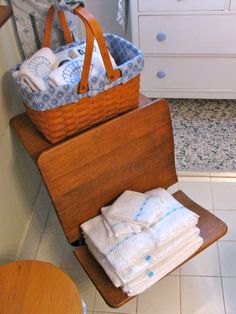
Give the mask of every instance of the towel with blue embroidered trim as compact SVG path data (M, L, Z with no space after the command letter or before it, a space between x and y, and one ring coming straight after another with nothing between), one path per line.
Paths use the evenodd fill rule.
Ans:
M199 230L196 226L199 216L184 207L170 195L167 191L161 188L146 192L146 195L154 195L166 198L168 206L161 217L158 222L145 229L138 233L130 233L120 238L108 237L106 223L104 217L100 215L81 225L87 246L91 252L104 269L116 287L122 287L123 291L131 296L140 293L145 289L160 279L176 267L188 257L192 255L201 245L203 241L199 234ZM189 245L189 250L185 250ZM147 274L153 274L151 277ZM196 244L191 246L190 244Z
M154 265L146 269L147 270L132 282L126 285L122 288L125 293L129 296L134 296L139 294L143 292L180 265L193 254L197 251L204 241L201 237L197 237L195 240L185 245L173 254L172 254L167 258L159 263L159 262Z
M101 210L104 220L104 225L106 229L107 233L109 237L114 237L114 236L118 238L124 235L127 235L131 233L137 233L141 232L142 228L140 225L135 225L137 224L130 223L123 221L118 220L109 218L106 215L106 213L110 210L110 206L106 206L108 207L103 207Z
M142 193L127 190L109 207L102 208L101 212L114 235L118 237L123 234L127 232L127 227L135 232L140 232L142 228L148 228L159 220L162 215L168 208L167 204L164 198L159 196L146 195ZM131 224L136 225L141 227L134 229L136 228ZM122 224L123 221L126 224Z
M185 208L181 208L178 204L178 210L172 210L172 214L168 214L158 223L149 229L145 229L139 233L132 233L121 238L109 237L108 238L104 223L103 217L100 215L81 225L82 230L85 237L86 243L92 243L96 248L100 254L105 257L116 273L121 273L132 267L142 258L150 253L154 248L158 249L167 245L180 234L187 229L196 225L198 220L198 216Z
M99 253L95 246L87 239L86 243L88 246L90 251L96 259L101 265L116 287L124 286L129 283L135 281L137 277L146 273L147 269L153 268L156 264L161 262L166 259L170 255L182 249L184 242L184 246L195 241L201 231L196 227L191 227L183 232L174 239L167 245L165 245L159 249L154 248L149 254L143 256L136 264L129 268L123 270L122 272L116 273L114 269L103 255Z

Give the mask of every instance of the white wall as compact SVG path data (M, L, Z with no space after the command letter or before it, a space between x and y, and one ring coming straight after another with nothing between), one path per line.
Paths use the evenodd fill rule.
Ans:
M118 23L116 20L117 11L118 7L118 0L85 0L85 4L87 9L93 14L101 26L104 32L107 32L116 34L122 37L130 38L130 29L128 26L128 29L127 34L124 34L122 28Z
M9 20L0 30L0 42L1 46L0 53L0 176L0 263L15 259L21 242L31 215L34 202L38 191L41 178L38 171L10 128L9 123L10 118L16 115L24 110L19 96L16 91L15 84L11 76L10 71L13 65L21 60L16 41L11 20Z

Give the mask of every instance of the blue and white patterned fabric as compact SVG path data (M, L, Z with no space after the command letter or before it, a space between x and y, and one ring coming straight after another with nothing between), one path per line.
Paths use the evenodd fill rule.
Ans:
M38 1L32 0L10 0L12 6L16 24L17 30L18 35L24 58L28 58L34 54L37 50L41 48L41 43L42 45L46 17L49 8L51 4L57 4L58 0L42 0ZM58 47L60 45L64 44L63 36L60 25L56 16L53 24L51 45L52 48ZM67 21L70 28L73 34L74 39L78 41L79 39L79 35L80 23L78 17L74 15L69 12L65 12ZM76 0L72 1L80 5L81 1Z
M84 97L92 97L112 87L125 83L136 76L140 74L144 66L143 53L131 43L124 39L116 35L108 33L104 35L108 49L115 60L119 70L121 71L122 75L119 79L111 83L109 81L106 75L105 71L98 76L89 76L89 92L82 94L78 94L77 89L78 85L67 85L55 87L49 86L49 89L45 91L41 91L33 92L26 84L22 83L19 79L15 79L25 102L32 109L39 111L44 111L75 102ZM79 42L75 42L71 44L63 46L55 50L56 53L72 47L78 46ZM13 70L13 77L15 77L14 72L18 71L21 65L16 65ZM80 42L84 44L84 41Z

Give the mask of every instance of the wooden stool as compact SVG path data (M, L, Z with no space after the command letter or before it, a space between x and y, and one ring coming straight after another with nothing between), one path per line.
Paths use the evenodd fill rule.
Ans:
M70 278L70 277L58 268L51 264L39 261L18 261L0 267L0 309L1 314L82 314L83 312L80 297L77 287Z
M132 190L142 192L158 187L167 188L177 182L177 178L175 166L173 136L171 120L168 104L165 100L157 100L152 102L141 94L140 99L140 107L77 135L70 139L56 145L51 145L42 137L29 120L26 114L19 115L11 120L11 125L40 170L69 243L76 243L81 246L75 250L75 254L90 278L109 306L114 307L119 307L129 301L133 297L128 297L122 290L115 287L83 242L82 234L79 226L84 222L100 213L100 208L112 202L125 190ZM187 197L181 190L173 195L178 201L191 210L197 213L200 217L198 224L200 234L204 241L202 245L193 256L199 253L226 233L227 227L222 221Z

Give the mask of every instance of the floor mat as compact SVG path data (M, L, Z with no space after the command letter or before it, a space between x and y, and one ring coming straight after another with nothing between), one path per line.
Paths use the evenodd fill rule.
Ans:
M176 164L177 170L209 170L213 171L217 170L224 171L236 171L236 100L231 100L179 99L168 99L172 120L174 135L175 146Z

